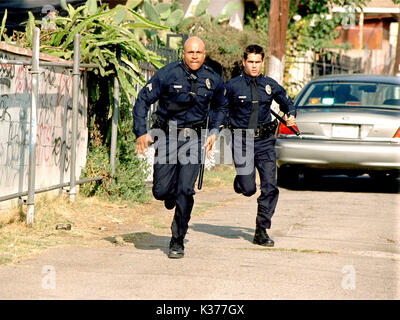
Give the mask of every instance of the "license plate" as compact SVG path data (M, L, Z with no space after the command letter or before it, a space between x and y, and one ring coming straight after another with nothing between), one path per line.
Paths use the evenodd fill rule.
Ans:
M343 138L358 138L359 136L359 126L357 125L342 125L334 124L332 128L332 137Z

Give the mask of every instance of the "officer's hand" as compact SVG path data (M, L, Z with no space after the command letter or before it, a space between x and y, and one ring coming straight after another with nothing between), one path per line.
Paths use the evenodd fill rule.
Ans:
M216 140L216 134L213 134L209 136L206 141L202 148L205 149L206 149L206 154L207 158L211 158L210 157L213 147L214 143Z
M286 121L288 127L289 126L295 126L296 124L296 118L292 115L290 115Z
M135 151L137 153L146 156L145 152L149 147L149 143L153 143L154 142L152 138L149 134L144 134L137 139Z

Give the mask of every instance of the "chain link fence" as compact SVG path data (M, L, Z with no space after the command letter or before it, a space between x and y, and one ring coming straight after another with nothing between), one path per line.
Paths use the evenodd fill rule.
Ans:
M289 69L286 81L287 84L291 93L297 94L310 80L322 76L334 74L345 74L362 73L362 58L354 58L344 55L333 53L318 54L310 51L302 57L288 57L289 65Z

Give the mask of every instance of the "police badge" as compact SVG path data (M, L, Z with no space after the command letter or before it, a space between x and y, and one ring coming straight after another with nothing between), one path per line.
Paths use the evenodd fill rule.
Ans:
M268 83L265 88L266 93L269 95L271 95L272 91L271 87Z
M207 89L210 90L211 88L211 83L209 78L207 78L205 82L206 84Z

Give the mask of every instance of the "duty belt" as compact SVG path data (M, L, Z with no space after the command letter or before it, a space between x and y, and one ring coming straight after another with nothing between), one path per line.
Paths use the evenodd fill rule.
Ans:
M266 123L262 124L254 130L254 138L265 138L269 136L271 134L275 134L276 129L278 125L278 121L275 119L276 120ZM232 128L234 131L238 129L240 129L242 130L242 134L245 135L248 129L246 128Z
M157 128L161 129L165 132L168 133L172 130L176 130L179 135L182 131L185 138L192 136L191 135L192 130L199 134L201 133L201 128L202 130L204 126L203 123L187 124L183 127L170 126L167 122L156 121L152 127L153 128Z

